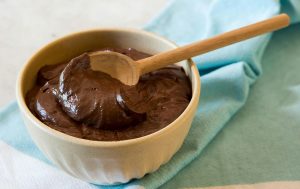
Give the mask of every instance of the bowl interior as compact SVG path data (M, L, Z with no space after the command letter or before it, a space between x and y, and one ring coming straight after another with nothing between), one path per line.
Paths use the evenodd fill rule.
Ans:
M140 30L126 29L101 29L99 30L92 30L80 32L61 38L51 43L40 50L30 59L24 67L19 76L17 86L17 97L21 108L31 117L35 116L30 111L26 105L25 100L26 93L32 88L36 81L36 77L40 68L44 66L68 61L77 56L87 51L107 47L134 48L145 53L154 54L176 48L176 45L165 39L151 33ZM196 66L190 61L183 61L176 64L182 66L190 79L192 84L192 90L193 92L190 104L197 98L199 98L200 88L200 84L199 75ZM187 110L190 105L186 108Z

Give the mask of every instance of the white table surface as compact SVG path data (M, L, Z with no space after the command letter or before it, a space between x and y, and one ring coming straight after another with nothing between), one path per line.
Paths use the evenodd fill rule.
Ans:
M44 45L57 38L73 32L90 28L103 27L131 27L140 28L151 19L164 7L168 0L76 0L0 0L0 107L15 99L15 86L17 75L21 67L32 54Z

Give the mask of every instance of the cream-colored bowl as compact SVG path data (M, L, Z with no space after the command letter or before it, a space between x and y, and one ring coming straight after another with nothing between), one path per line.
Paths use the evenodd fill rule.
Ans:
M188 106L182 114L173 122L166 127L152 134L134 139L119 141L112 141L108 142L87 140L73 137L52 129L37 119L29 110L25 102L25 96L27 91L31 89L36 80L36 76L39 69L45 65L54 64L69 60L77 56L86 51L106 47L119 47L126 48L131 47L141 51L153 54L171 49L176 48L176 45L165 39L154 34L140 30L130 29L96 29L72 34L54 41L37 52L24 66L19 75L17 83L17 100L26 126L33 140L38 147L50 161L63 170L71 175L91 183L100 184L115 184L128 182L130 179L143 177L147 173L155 171L163 164L169 161L181 146L190 128L197 107L200 94L200 78L196 65L190 60L178 63L184 68L192 83L192 98Z

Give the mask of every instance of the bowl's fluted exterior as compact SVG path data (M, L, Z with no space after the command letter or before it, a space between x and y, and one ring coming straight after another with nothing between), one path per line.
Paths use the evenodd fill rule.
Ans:
M200 94L200 78L196 66L190 61L184 61L180 63L184 68L191 80L193 91L192 99L186 110L173 122L163 129L152 134L140 138L123 141L117 141L105 142L80 139L58 132L45 125L32 115L25 103L24 97L26 93L33 85L38 70L44 65L61 62L69 59L85 51L98 48L115 46L120 47L132 47L145 52L152 53L156 53L177 47L170 42L162 38L150 33L138 30L120 29L99 29L74 34L60 39L50 44L36 53L33 57L25 66L20 74L17 85L17 98L23 117L26 126L34 142L49 160L66 172L85 181L97 184L113 184L124 183L134 178L141 178L146 174L155 171L163 164L169 161L181 146L190 128L192 120L196 111Z

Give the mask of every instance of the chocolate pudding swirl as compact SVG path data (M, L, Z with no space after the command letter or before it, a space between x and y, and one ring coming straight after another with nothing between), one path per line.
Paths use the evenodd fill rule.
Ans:
M134 86L128 86L102 72L91 70L88 55L85 53L67 63L45 66L39 71L35 87L27 93L26 99L27 104L34 115L48 126L59 131L75 137L92 140L105 141L110 141L123 140L141 137L152 133L166 126L177 118L186 108L191 98L191 87L190 82L182 68L175 66L166 67L143 75L140 79L138 84ZM151 55L131 49L107 48L102 50L119 52L130 57L134 60L145 58Z

